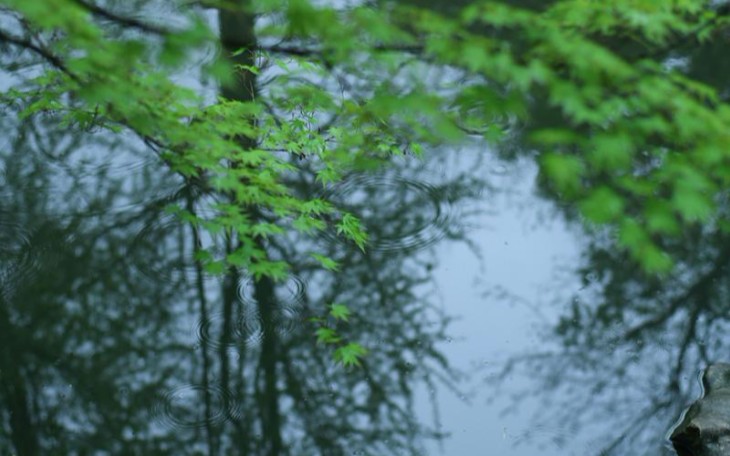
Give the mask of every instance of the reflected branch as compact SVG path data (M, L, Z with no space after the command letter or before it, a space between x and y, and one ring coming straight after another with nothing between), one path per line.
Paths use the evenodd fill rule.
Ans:
M41 57L47 62L57 69L61 71L76 82L81 82L80 78L72 72L70 71L61 58L49 50L42 47L31 40L26 38L22 38L12 35L1 29L0 30L0 42L4 42L12 44L31 51Z
M693 285L689 286L683 294L674 299L659 313L653 317L631 328L623 334L622 339L627 341L638 338L641 334L648 330L662 325L675 314L677 310L687 303L697 299L704 295L712 288L712 283L722 277L728 266L727 259L730 254L730 243L718 252L716 259L710 270L695 281Z
M122 26L139 30L148 33L164 36L170 35L173 31L129 17L122 16L101 7L93 3L83 0L72 0L77 4L93 14L94 15L106 19Z

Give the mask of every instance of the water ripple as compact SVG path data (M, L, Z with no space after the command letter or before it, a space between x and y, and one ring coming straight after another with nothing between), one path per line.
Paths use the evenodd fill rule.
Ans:
M305 299L306 286L303 280L298 276L291 273L284 282L276 285L275 293L277 301L283 306L293 306L298 307ZM237 290L237 295L242 302L255 302L255 282L253 278L246 278L241 280Z
M205 320L201 319L195 326L195 332L199 341L212 348L219 348L223 345L234 347L243 344L247 346L254 346L260 343L266 329L261 316L255 297L255 284L253 279L243 279L238 287L237 292L239 300L230 329L231 336L224 342L221 337L225 319L221 312L213 314ZM291 275L285 283L277 284L275 291L275 300L271 303L273 307L271 329L281 337L285 337L299 327L302 319L303 302L305 294L305 284L299 277Z
M367 249L375 251L411 251L425 248L442 239L448 232L449 227L456 218L450 196L445 190L429 184L400 177L392 177L376 175L358 175L343 181L324 192L323 197L359 217L370 237ZM337 235L334 228L324 232L324 237L337 242L344 242L342 236Z
M200 342L212 348L219 348L224 345L232 347L241 345L252 346L259 344L263 336L263 331L261 319L257 310L253 303L241 303L230 330L231 334L227 342L223 341L221 337L225 321L223 313L215 313L205 320L201 319L196 326L195 331Z
M144 224L132 241L128 249L130 254L136 251L145 256L145 261L136 261L134 266L141 274L154 281L162 280L168 282L172 282L185 278L195 277L198 266L191 251L190 236L191 232L190 225L185 223L181 218L173 214L165 213ZM223 255L216 246L205 246L217 258ZM210 276L207 272L203 270L203 275Z
M205 402L206 390L202 385L189 384L179 386L164 394L151 408L152 419L168 428L181 429L202 428L209 424L218 425L230 419L236 419L240 417L240 408L233 401L233 394L229 391L218 386L210 385L207 391L210 397L211 408L210 417L205 417Z
M181 249L178 242L186 227L172 214L163 214L162 216L145 224L134 238L129 248L129 252L142 251L146 257L146 261L135 261L134 265L139 272L153 280L173 280L179 277L180 273L194 268L194 262L190 258L189 265L185 258L180 258Z
M31 243L31 233L19 224L9 221L9 214L0 211L0 287L4 298L9 299L12 290L21 284L30 282L40 268L40 261L38 253Z

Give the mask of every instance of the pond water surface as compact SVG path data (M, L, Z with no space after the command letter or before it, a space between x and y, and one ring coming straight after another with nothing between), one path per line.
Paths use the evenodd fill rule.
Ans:
M585 227L572 208L558 204L540 189L533 158L502 160L482 145L429 151L424 159L398 157L378 171L350 175L342 183L324 188L313 181L315 163L292 156L299 171L286 177L298 196L327 198L361 217L372 239L364 253L331 230L312 237L289 234L266 241L267 254L292 265L286 281L256 280L241 269L209 274L194 259L199 245L221 254L231 253L236 240L185 223L166 209L176 205L210 218L218 196L172 174L136 137L90 131L80 135L58 126L56 118L39 116L21 120L10 108L0 116L0 446L0 454L423 455L671 455L665 433L699 389L695 377L700 368L727 353L728 239L699 232L674 247L682 260L675 274L663 280L644 277L616 248L611 233ZM322 317L333 302L348 304L353 313L348 323L329 321L346 337L370 349L361 368L345 369L332 361L332 349L317 343L310 317ZM324 271L311 259L312 250L340 261L340 271Z
M657 364L674 356L673 340L665 339L648 351L620 342L621 324L610 327L608 336L581 333L580 308L601 300L601 271L581 270L591 237L576 224L565 220L557 205L536 195L534 166L527 160L504 164L480 150L436 151L428 159L401 158L379 173L354 176L323 194L361 215L373 238L365 253L327 233L318 240L282 239L271 249L294 266L288 280L267 289L241 271L221 277L208 275L191 259L195 232L163 209L170 202L190 201L192 192L152 161L136 158L134 142L80 144L67 151L72 137L27 124L7 125L3 148L0 232L2 260L2 433L0 448L20 454L153 454L331 454L574 455L600 454L619 438L618 448L664 448L664 433L686 401L655 388L663 382ZM332 301L348 303L355 315L341 330L370 349L364 368L347 370L333 364L329 349L317 344L306 317L322 314ZM325 273L313 267L305 252L314 244L342 262L341 273ZM116 164L88 151L118 150ZM682 378L682 389L694 388L689 367ZM590 337L612 337L614 346L591 343ZM33 129L44 129L46 145L39 142ZM204 209L205 198L194 202Z

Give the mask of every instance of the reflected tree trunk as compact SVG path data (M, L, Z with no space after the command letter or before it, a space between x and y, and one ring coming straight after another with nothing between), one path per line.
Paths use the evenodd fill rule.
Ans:
M264 373L263 382L259 396L261 400L260 406L262 422L262 429L266 443L267 450L265 454L273 456L281 454L283 449L281 433L281 422L279 412L279 399L277 367L277 346L275 322L273 316L276 303L275 298L273 281L266 276L254 282L254 296L257 302L263 331L259 367Z
M210 363L208 341L205 337L200 339L201 348L202 368L202 384L204 392L204 405L206 438L209 452L212 455L218 454L217 434L212 425L211 398L209 381L211 368ZM209 313L204 280L203 268L200 261L195 261L195 275L196 291L199 305L200 319L204 322L209 320ZM197 253L202 247L202 242L200 238L200 234L196 225L192 223L190 224L193 246L193 252ZM186 202L188 211L194 214L194 203L192 195L188 193Z
M20 370L22 363L19 357L19 351L14 348L14 344L17 344L17 340L13 335L14 331L10 322L5 299L0 299L0 397L6 404L9 411L10 439L17 452L18 456L32 456L38 454L38 444L30 411L30 397L26 388L26 383Z
M259 367L263 372L262 382L256 382L257 394L260 401L260 414L263 448L261 454L272 456L282 454L283 448L279 410L279 398L277 372L277 344L274 320L275 298L275 285L272 279L261 276L252 282L254 299L256 300L263 333L260 356ZM257 42L254 30L255 20L249 0L238 0L235 11L219 10L220 41L225 54L234 66L234 75L233 82L222 86L220 93L225 99L247 102L253 101L256 96L257 87L256 74L245 69L255 65L255 52ZM228 348L232 339L234 307L240 298L237 290L242 278L237 268L231 268L224 282L223 298L223 330L221 334L220 352L221 370L221 384L223 388L228 389L230 373ZM252 224L261 219L261 215L255 207L244 208ZM240 137L236 139L248 150L256 145L256 138ZM264 251L263 241L259 240L256 247Z
M438 422L424 424L415 410L414 384L438 382L454 392L457 375L437 346L446 339L447 318L422 289L430 281L436 253L403 242L432 228L447 231L438 222L448 220L448 238L466 240L458 220L444 216L456 202L483 198L484 181L444 175L444 160L408 161L359 177L325 195L316 179L317 158L288 156L297 170L281 174L295 198L324 198L364 219L373 236L389 247L364 254L353 244L335 241L333 227L311 239L314 248L341 263L348 274L324 270L312 263L307 243L297 236L268 237L246 245L288 264L299 288L293 301L289 289L271 278L253 277L242 266L217 274L206 269L200 253L212 248L216 257L239 251L244 239L235 228L224 234L203 230L203 224L180 221L162 209L170 205L185 207L194 220L205 219L219 202L233 208L234 197L169 170L148 155L161 152L157 145L104 133L95 134L61 125L44 111L25 119L17 113L23 106L7 106L0 116L5 137L15 138L11 147L0 150L4 203L0 210L0 261L28 261L28 275L0 270L0 453L21 455L107 452L111 454L308 455L362 455L425 454L420 439L440 440L446 437ZM250 0L219 3L221 52L236 72L217 95L243 104L261 98L272 107L262 121L293 113L287 97L278 98L247 67L258 62L259 37L254 34L255 17L278 20L279 12L252 14ZM332 349L317 344L305 317L327 315L326 303L345 302L354 312L349 322L328 321L349 339L373 348L361 369L349 370L332 365ZM326 68L328 72L310 75L312 80L283 82L282 88L295 90L302 83L347 92L354 100L381 84L368 71L352 73L361 84L347 88L341 77L353 69ZM114 17L145 17L159 2L102 2ZM282 220L263 206L241 203L236 209L250 224ZM328 118L316 127L330 139L329 129L350 127L348 119ZM258 148L263 137L227 137L249 151ZM439 181L446 191L412 180L423 174ZM285 49L311 48L294 37L285 37ZM127 28L99 20L112 34ZM17 54L2 50L0 60L16 62ZM232 157L227 164L233 168L246 166ZM195 322L197 334L180 330ZM254 175L257 167L240 174Z

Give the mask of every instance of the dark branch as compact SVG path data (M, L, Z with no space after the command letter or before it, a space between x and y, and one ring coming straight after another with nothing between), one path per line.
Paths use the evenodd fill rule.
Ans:
M77 82L81 82L78 76L71 72L61 59L50 51L42 47L28 39L17 37L0 30L0 42L6 42L24 48L33 52L41 57L53 66L67 75L73 80Z
M121 16L84 0L73 0L79 5L90 12L94 15L125 26L137 29L144 32L165 36L171 34L172 31L128 17Z
M664 323L689 301L707 290L712 283L724 274L727 267L726 259L730 253L730 245L721 250L718 254L712 269L702 276L680 296L673 299L667 307L657 315L629 329L623 336L623 340L630 340L640 335L640 333L649 328L657 326Z
M321 49L313 49L304 47L275 45L270 46L259 46L257 50L277 54L283 54L292 56L309 57L315 56L322 58L326 51ZM371 51L382 52L400 52L412 54L421 54L424 50L423 46L415 45L376 45L369 48Z

